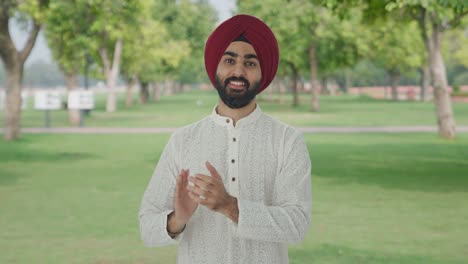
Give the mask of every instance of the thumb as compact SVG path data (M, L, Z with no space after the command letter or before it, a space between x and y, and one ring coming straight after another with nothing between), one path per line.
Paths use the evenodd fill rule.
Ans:
M221 179L221 178L217 171L211 164L209 161L208 162L207 160L205 164L210 173L212 177L216 178Z

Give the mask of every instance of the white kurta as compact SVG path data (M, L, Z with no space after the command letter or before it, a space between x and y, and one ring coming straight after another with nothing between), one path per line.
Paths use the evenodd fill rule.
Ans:
M212 114L196 123L179 129L173 133L162 154L143 197L139 215L141 236L146 246L162 246L178 242L178 264L243 263L289 263L287 243L298 243L303 239L310 225L312 201L311 192L311 164L309 154L302 135L298 130L262 113L258 104L256 109L248 116L238 121L235 127L232 119L218 115L214 108ZM166 232L167 216L173 209L173 201L176 179L182 169L190 169L190 176L199 173L210 175L204 164L207 160L215 167L222 178L227 192L238 199L239 220L237 225L224 215L212 211L200 205L188 223L183 233L173 240Z

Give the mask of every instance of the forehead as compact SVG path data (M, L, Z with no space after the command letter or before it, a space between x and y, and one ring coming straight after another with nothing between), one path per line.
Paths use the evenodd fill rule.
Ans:
M246 42L240 41L236 41L231 43L230 44L227 48L226 51L230 51L235 53L243 57L244 55L248 54L252 54L257 55L252 45Z

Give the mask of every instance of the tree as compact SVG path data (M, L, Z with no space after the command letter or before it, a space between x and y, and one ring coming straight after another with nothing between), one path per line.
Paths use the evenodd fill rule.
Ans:
M352 6L365 4L365 12L369 18L373 18L385 15L393 18L399 20L403 19L416 21L419 27L421 36L425 45L426 50L429 57L429 65L432 85L434 89L434 101L436 112L439 135L444 138L453 139L456 134L456 126L450 96L447 87L447 82L446 69L442 54L442 45L445 32L449 29L458 27L462 18L468 15L468 2L465 0L389 0L385 1L375 0L360 1L362 0L348 1L339 3L334 0L327 0L324 4L339 12L344 10Z
M434 101L436 109L439 134L442 137L450 139L454 138L456 133L456 126L453 114L452 105L447 83L446 69L442 54L442 44L445 31L452 27L457 27L463 17L468 14L468 2L463 0L444 1L440 0L427 1L423 0L396 0L387 4L386 9L390 11L397 10L406 11L414 20L418 21L422 37L429 55L429 62L434 92Z
M303 12L307 9L302 7L300 2L296 1L291 2L283 0L270 0L261 2L255 1L248 1L244 0L238 2L239 11L252 14L263 20L272 30L276 37L280 51L280 62L278 70L279 75L290 74L290 87L293 93L293 106L297 106L299 103L297 87L297 82L300 73L306 66L308 62L307 51L307 37L304 37L303 29L298 18L307 15Z
M85 1L57 0L50 3L50 14L47 20L45 30L45 34L54 59L56 60L65 76L67 89L69 92L78 89L78 76L80 71L84 66L87 52L90 48L88 44L91 40L89 36L90 34L89 24L90 20L89 11L89 6ZM69 123L74 126L80 125L80 111L76 109L69 109Z
M138 25L124 36L124 40L126 44L126 48L123 53L122 62L123 62L122 69L130 82L134 82L137 77L141 84L140 103L146 103L149 97L148 85L152 84L156 86L156 82L163 80L168 68L177 68L183 58L188 57L190 53L190 48L187 40L174 40L168 30L168 26L154 17L153 18L152 11L156 2L145 2L143 11L138 18ZM127 90L127 105L130 105L130 101L131 92ZM131 87L130 83L127 89Z
M182 83L195 83L207 79L204 66L203 57L205 41L213 29L217 20L216 12L212 6L205 0L198 0L194 1L186 0L177 1L169 0L161 0L158 4L154 5L153 12L153 17L162 23L167 27L169 35L169 39L180 42L186 42L191 56L183 56L176 68L168 64L164 72L167 79L175 79Z
M89 13L91 18L89 27L92 36L90 45L93 51L98 51L98 55L95 53L92 54L102 67L106 81L108 92L106 107L106 112L112 112L116 111L117 105L117 101L115 87L120 71L121 57L122 53L124 36L138 26L138 17L142 10L142 1L120 0L96 0L89 3Z
M260 17L270 26L275 33L280 47L280 69L285 66L291 74L292 88L294 96L293 105L298 105L297 86L296 80L301 73L308 71L310 76L312 97L311 106L311 111L320 111L320 87L318 79L320 74L324 77L340 68L348 67L354 65L360 57L363 42L354 32L358 31L354 26L358 24L356 18L352 17L346 21L341 21L332 15L329 10L320 5L320 1L310 0L298 0L294 1L278 0L271 0L261 2L244 0L239 2L239 8L241 12L248 12Z
M0 5L0 56L6 71L6 104L4 114L4 136L5 140L10 141L19 137L20 133L21 97L21 93L23 70L24 64L28 57L34 45L41 27L41 24L44 20L47 14L48 0L27 1L3 0ZM30 26L29 35L25 44L21 50L16 49L9 32L9 20L16 16L21 19L25 25Z
M397 101L398 97L397 90L401 75L403 72L407 72L420 66L422 62L421 50L423 49L423 45L418 35L418 31L417 24L413 22L400 22L393 20L382 20L371 26L372 30L372 37L373 41L370 43L369 56L376 64L384 68L389 75L392 91L392 99Z

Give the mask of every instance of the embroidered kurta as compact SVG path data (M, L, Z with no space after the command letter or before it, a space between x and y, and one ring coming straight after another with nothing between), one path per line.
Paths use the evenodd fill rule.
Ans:
M179 243L177 263L182 264L239 263L288 263L288 243L298 243L304 238L310 225L312 201L311 192L311 163L309 154L301 132L263 113L258 105L255 110L248 116L239 120L234 127L232 118L217 115L215 106L211 115L191 125L183 127L174 132L165 147L143 197L139 215L141 236L146 246L155 247ZM207 160L215 167L222 178L227 192L238 199L239 216L237 224L222 214L213 212L200 204L181 235L173 239L166 233L167 215L173 211L173 203L176 180L182 169L190 169L190 176L199 173L211 175L205 166Z

